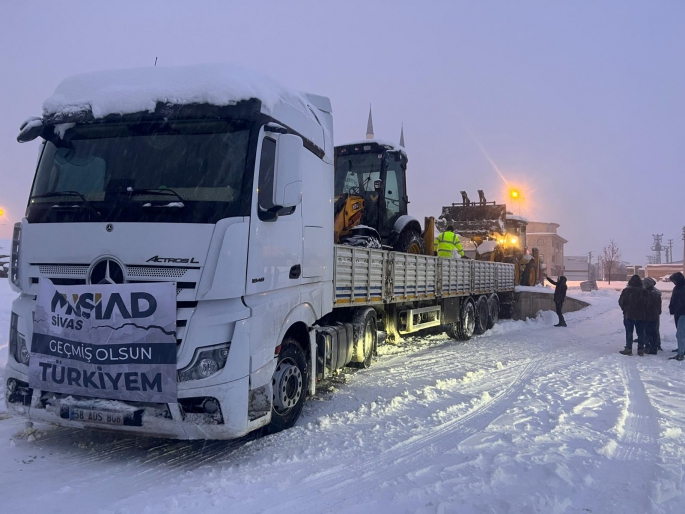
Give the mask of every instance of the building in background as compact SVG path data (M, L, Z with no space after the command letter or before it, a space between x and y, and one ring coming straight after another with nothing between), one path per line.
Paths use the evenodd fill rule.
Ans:
M628 280L634 275L638 275L641 279L645 279L645 268L641 265L630 265L626 267L626 280Z
M557 229L560 225L556 223L538 222L529 222L527 229L527 243L529 248L538 247L546 265L547 274L551 276L558 276L564 274L564 244L568 242L567 240L557 234Z
M590 279L589 274L588 256L564 256L563 264L564 264L564 274L569 281L586 281Z
M647 264L645 268L645 276L650 277L658 281L663 277L667 277L677 272L682 271L683 267L682 261L675 262L666 264Z

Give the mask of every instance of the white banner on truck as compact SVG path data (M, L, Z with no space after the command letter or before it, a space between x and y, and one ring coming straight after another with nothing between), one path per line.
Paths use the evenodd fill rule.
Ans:
M175 402L177 397L176 360L176 288L172 282L158 283L54 286L50 280L40 279L36 305L29 371L29 386L45 391L100 398L158 403Z

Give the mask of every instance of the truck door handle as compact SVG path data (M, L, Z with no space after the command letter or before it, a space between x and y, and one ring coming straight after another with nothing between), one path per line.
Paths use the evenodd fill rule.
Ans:
M301 272L301 266L302 265L299 264L292 266L289 273L289 278L292 279L296 279L300 278Z

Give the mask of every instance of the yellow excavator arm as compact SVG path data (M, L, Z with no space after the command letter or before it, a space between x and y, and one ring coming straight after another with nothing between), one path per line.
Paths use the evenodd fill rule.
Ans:
M363 197L344 194L336 198L335 203L334 232L336 245L340 243L340 238L349 235L350 231L361 223L364 207L364 202Z

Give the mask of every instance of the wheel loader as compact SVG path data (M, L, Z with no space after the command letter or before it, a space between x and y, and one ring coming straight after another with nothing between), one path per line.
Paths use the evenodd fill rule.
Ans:
M515 263L515 282L520 285L531 286L541 282L542 259L538 248L527 248L526 229L528 220L520 216L516 216L507 211L506 205L487 201L483 191L479 190L479 201L471 201L465 191L461 192L462 202L443 207L442 212L436 223L437 228L443 232L448 225L454 226L454 230L464 239L470 239L476 246L475 259L499 262Z

